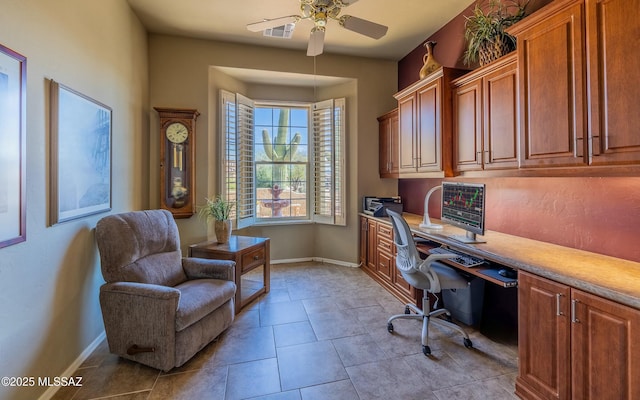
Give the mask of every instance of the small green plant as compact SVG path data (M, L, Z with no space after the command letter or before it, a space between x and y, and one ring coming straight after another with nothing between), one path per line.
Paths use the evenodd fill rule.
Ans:
M516 38L508 34L504 30L524 18L527 5L530 0L478 0L471 16L466 16L465 31L465 38L467 42L467 49L464 54L463 63L468 66L478 62L484 65L514 50L516 46Z
M220 221L228 220L229 219L235 203L224 199L220 196L213 198L206 198L206 205L201 207L198 212L199 216L207 220L212 219Z

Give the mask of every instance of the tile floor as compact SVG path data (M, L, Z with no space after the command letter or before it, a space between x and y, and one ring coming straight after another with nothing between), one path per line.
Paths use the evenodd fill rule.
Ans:
M475 348L466 349L459 334L432 325L430 343L433 355L426 357L421 353L419 321L396 320L394 334L387 333L387 317L404 311L403 305L359 269L319 263L273 265L271 275L271 292L243 309L232 327L183 366L165 373L110 355L106 343L102 343L75 374L83 376L83 386L78 389L64 388L55 395L54 400L115 399L119 400L198 399L340 400L399 399L406 400L499 399L517 399L513 393L517 366L517 348L493 342L476 331L468 329Z

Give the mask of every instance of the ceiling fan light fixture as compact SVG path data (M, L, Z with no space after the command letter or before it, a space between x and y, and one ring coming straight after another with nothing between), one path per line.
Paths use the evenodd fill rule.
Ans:
M307 55L312 56L322 54L324 45L325 31L328 19L336 20L343 28L378 40L387 33L388 27L363 19L347 15L338 18L342 8L353 4L359 0L300 0L300 15L292 15L258 22L247 25L247 29L254 32L264 31L264 36L277 37L286 37L290 38L296 22L302 19L311 20L314 24L311 33L307 51Z

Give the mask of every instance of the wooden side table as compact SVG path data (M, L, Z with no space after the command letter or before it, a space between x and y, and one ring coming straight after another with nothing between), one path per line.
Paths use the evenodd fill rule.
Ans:
M263 293L268 293L270 289L270 239L266 238L231 235L228 242L223 244L219 244L214 241L203 242L189 246L189 256L194 257L212 259L230 260L236 262L235 273L235 282L237 286L237 290L235 296L235 311L237 315L243 307L251 302ZM248 287L244 296L241 276L263 265L262 287L258 288L255 292L250 292Z

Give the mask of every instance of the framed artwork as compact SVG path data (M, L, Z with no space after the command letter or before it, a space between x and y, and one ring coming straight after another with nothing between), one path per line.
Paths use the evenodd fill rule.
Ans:
M51 225L86 216L111 210L111 152L112 110L107 106L59 83L51 80L51 110L50 114L51 132L51 190L50 213Z
M26 58L19 54L5 47L0 44L0 144L0 201L0 248L26 241L26 188L25 183L26 171L25 131L26 89Z

